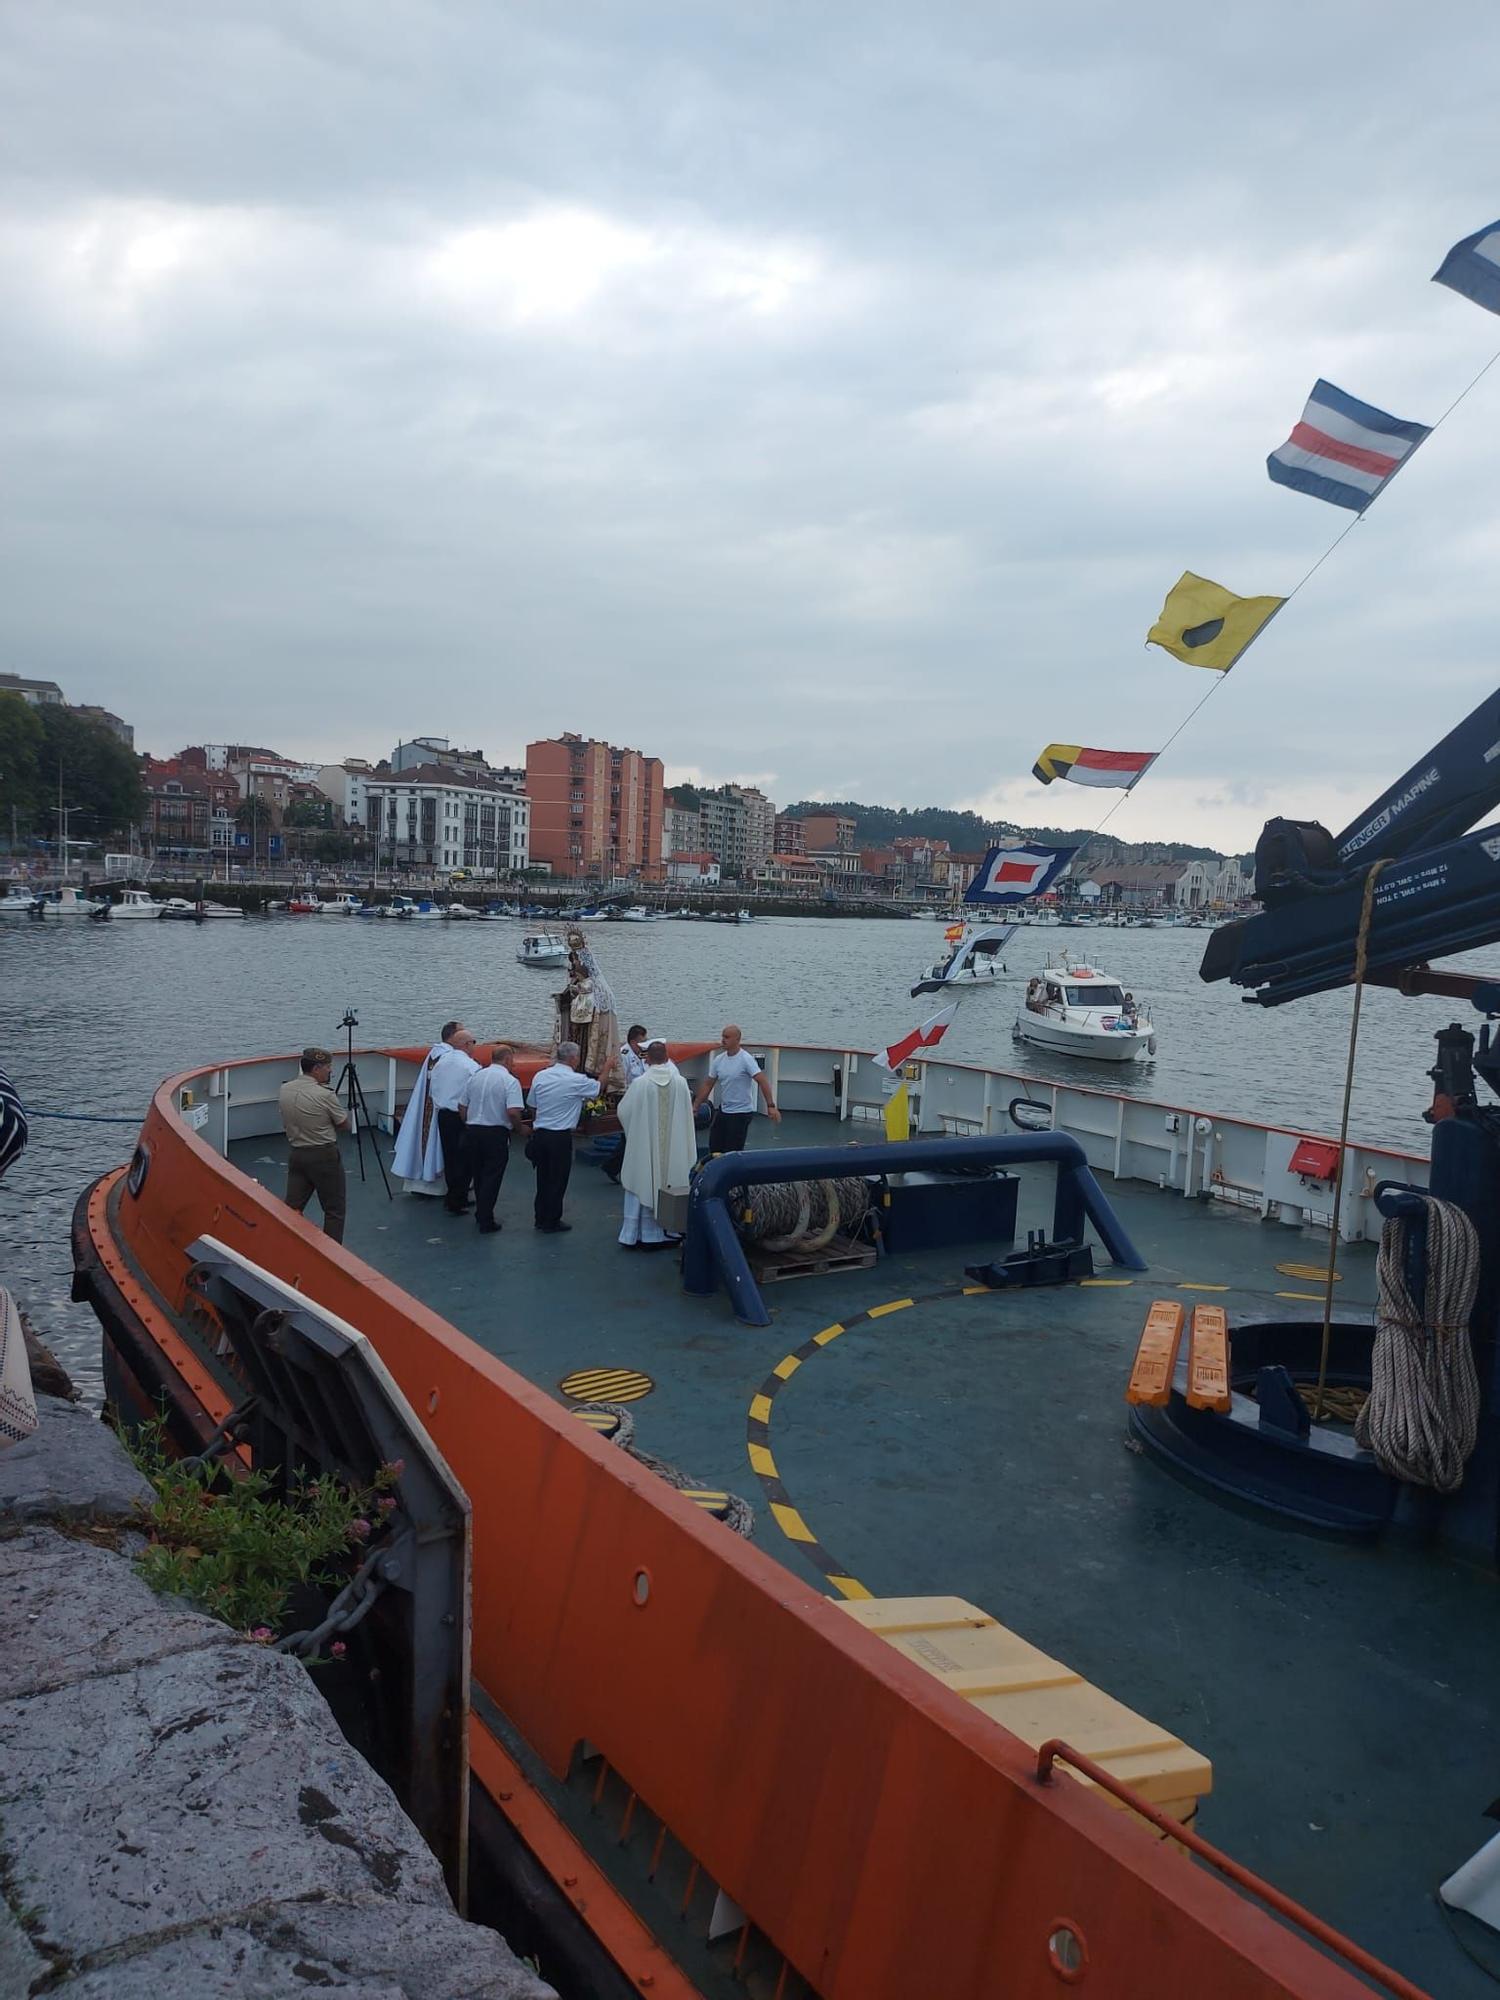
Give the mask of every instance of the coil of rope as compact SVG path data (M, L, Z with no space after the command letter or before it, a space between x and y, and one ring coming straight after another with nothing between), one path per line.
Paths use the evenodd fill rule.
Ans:
M859 1228L870 1206L871 1192L868 1182L857 1175L832 1179L769 1184L752 1189L735 1188L728 1200L738 1234L771 1252L825 1249L840 1230L851 1235Z
M1478 1434L1479 1392L1468 1327L1479 1281L1479 1242L1473 1223L1460 1207L1430 1196L1422 1196L1427 1211L1424 1306L1420 1312L1407 1284L1405 1265L1407 1223L1389 1218L1382 1229L1377 1268L1378 1299L1370 1394L1356 1422L1355 1437L1389 1475L1446 1493L1457 1489Z
M589 1406L592 1410L610 1414L619 1419L619 1426L609 1441L650 1471L678 1490L698 1488L702 1483L670 1463L646 1451L635 1443L635 1417L626 1405L602 1403ZM731 1531L746 1539L752 1534L755 1516L749 1502L737 1494L729 1493L722 1521Z

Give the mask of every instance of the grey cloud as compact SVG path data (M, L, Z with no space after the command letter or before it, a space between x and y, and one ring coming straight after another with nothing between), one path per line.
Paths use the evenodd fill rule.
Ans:
M1290 589L1346 518L1268 486L1262 466L1320 373L1400 414L1432 420L1493 349L1486 316L1426 283L1447 245L1494 215L1489 90L1500 29L1455 8L1268 6L1214 23L1173 8L1067 10L702 8L147 4L12 8L0 33L0 315L4 661L130 713L153 748L206 734L377 754L417 727L470 736L498 755L564 726L605 732L707 773L774 769L780 797L847 791L911 803L987 797L1086 824L1096 801L1024 781L1038 746L1053 736L1152 748L1198 698L1201 676L1141 646L1167 587L1189 567L1247 593ZM1243 842L1263 813L1331 788L1369 794L1488 687L1498 382L1484 384L1345 542L1111 825L1148 835L1190 810L1201 837Z

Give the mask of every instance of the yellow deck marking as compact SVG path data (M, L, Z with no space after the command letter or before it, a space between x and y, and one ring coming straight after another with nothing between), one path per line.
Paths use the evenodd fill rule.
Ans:
M889 1303L868 1309L867 1317L873 1319L888 1315L900 1310L911 1307L915 1302L910 1298L902 1298Z
M1176 1288L1198 1291L1223 1293L1230 1291L1231 1287L1227 1285L1193 1281L1180 1281Z
M813 1543L816 1539L796 1508L789 1505L772 1502L771 1509L773 1516L784 1533L792 1540L804 1543Z
M976 1296L990 1291L993 1288L986 1286L969 1286L962 1289L962 1296Z
M751 1399L749 1413L752 1420L765 1423L770 1421L772 1408L771 1399L763 1394L757 1394Z
M841 1324L836 1324L825 1329L814 1336L814 1343L819 1346L825 1346L838 1337L847 1329Z
M1303 1292L1279 1291L1273 1295L1281 1299L1304 1301L1319 1303L1323 1303L1323 1294L1315 1294Z
M840 1575L830 1575L828 1581L847 1599L871 1600L873 1594L854 1578Z
M1120 1278L1100 1278L1096 1277L1078 1281L1080 1288L1090 1287L1097 1288L1113 1288L1129 1286L1134 1282L1130 1279Z
M783 1380L789 1379L792 1374L800 1367L802 1361L795 1355L788 1355L779 1362L772 1371L774 1375Z
M561 1392L572 1400L583 1403L622 1402L637 1400L651 1393L655 1386L652 1378L638 1371L621 1368L594 1368L576 1371L564 1377L559 1385Z
M621 1420L618 1416L595 1408L584 1407L572 1410L571 1414L588 1426L602 1432L613 1432L619 1428Z
M1316 1266L1311 1264L1294 1262L1286 1262L1275 1265L1276 1271L1285 1276L1298 1279L1325 1281L1328 1276L1326 1266ZM1336 1270L1334 1274L1334 1282L1340 1282L1343 1275Z
M762 1445L751 1443L747 1448L752 1469L758 1474L771 1477L778 1477L776 1465L772 1454L769 1449Z

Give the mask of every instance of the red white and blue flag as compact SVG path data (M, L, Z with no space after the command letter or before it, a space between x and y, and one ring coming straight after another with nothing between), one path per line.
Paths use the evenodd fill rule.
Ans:
M1449 252L1432 280L1454 290L1489 311L1500 314L1500 220L1455 244Z
M894 1072L920 1052L935 1047L955 1018L958 1003L956 1001L872 1058L876 1065Z
M1035 843L1011 847L996 846L989 850L964 894L964 904L1012 904L1042 894L1077 852L1076 846L1053 847Z
M1355 512L1363 512L1428 435L1431 427L1399 419L1362 402L1320 378L1288 440L1266 459L1272 481Z

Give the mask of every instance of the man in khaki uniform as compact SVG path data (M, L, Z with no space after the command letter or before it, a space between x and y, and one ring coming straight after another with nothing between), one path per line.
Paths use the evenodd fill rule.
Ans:
M301 1075L281 1086L278 1097L279 1110L289 1147L286 1202L301 1214L315 1191L320 1199L324 1232L337 1242L343 1239L345 1216L345 1175L337 1141L338 1132L348 1124L348 1115L340 1099L329 1086L333 1058L327 1050L309 1046L300 1058Z

